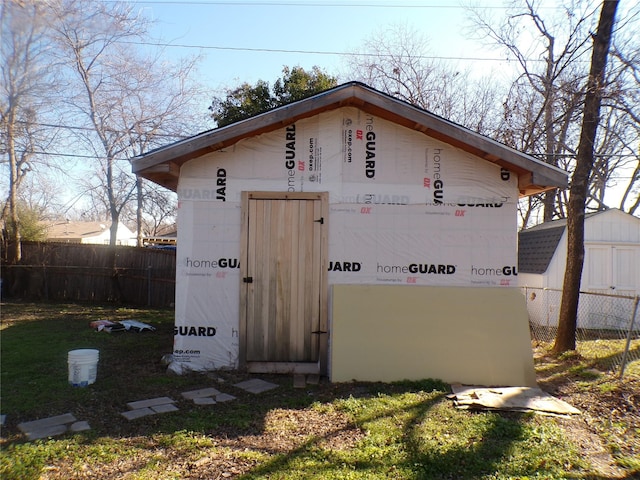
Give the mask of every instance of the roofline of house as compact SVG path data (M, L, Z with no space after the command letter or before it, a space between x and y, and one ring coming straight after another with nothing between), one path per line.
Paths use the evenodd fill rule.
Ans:
M234 144L242 139L276 130L306 118L334 109L351 106L435 138L474 155L508 169L518 175L520 194L524 196L556 188L566 188L568 184L567 173L560 169L459 125L358 82L350 82L310 97L266 112L221 128L211 130L157 149L132 159L133 172L176 192L180 167L189 160Z

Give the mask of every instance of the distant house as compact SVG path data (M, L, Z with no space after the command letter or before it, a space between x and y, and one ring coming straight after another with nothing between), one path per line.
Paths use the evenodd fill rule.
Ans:
M105 222L64 221L51 223L46 225L46 240L50 242L93 244L100 244L105 245L109 244L110 238L110 224ZM119 223L118 225L116 245L132 246L136 246L136 234L130 230L123 224Z
M604 211L585 215L585 255L581 286L581 291L597 293L631 296L640 295L640 218L623 212L617 209L611 209ZM545 223L519 232L518 259L518 282L520 286L558 290L562 289L566 264L567 246L566 219ZM538 309L540 314L545 316L544 320L532 318L531 320L556 325L559 306L559 295L550 296L541 291L534 299L539 303L546 303L545 308ZM584 311L578 326L588 327L592 323L596 322L599 312L591 311ZM622 318L622 323L626 322L628 318Z
M143 237L143 245L147 247L160 248L175 249L177 242L177 229L175 224L164 229L157 231L155 235L148 235Z

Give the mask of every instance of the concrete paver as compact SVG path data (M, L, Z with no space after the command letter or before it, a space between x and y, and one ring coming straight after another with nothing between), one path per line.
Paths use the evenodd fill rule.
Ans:
M154 412L159 413L166 413L173 412L179 410L173 403L171 403L167 404L155 405L150 407Z
M251 379L235 384L234 386L241 389L245 390L251 393L258 394L278 387L278 385L270 382L265 381L261 379Z
M22 432L27 433L28 431L32 431L36 429L40 429L52 426L72 423L78 420L70 413L55 416L27 422L18 423L18 427Z
M63 434L69 431L73 433L91 429L87 421L79 421L70 413L65 414L49 417L33 421L20 423L18 427L25 435L28 440L32 440L51 437Z
M79 421L70 425L69 430L72 432L79 432L83 431L90 430L90 426L88 422L86 421Z
M160 397L151 399L144 400L131 402L127 403L127 407L131 410L141 409L142 408L149 407L166 404L175 403L175 401L168 397Z
M67 431L67 425L63 424L54 425L46 426L27 431L25 434L28 440L32 440L51 437L63 434Z
M293 379L293 384L294 388L304 388L306 385L306 376L303 374L294 374Z
M70 413L65 414L27 422L20 423L18 427L26 436L30 440L45 438L62 434L68 431L79 432L91 429L87 421L79 421ZM126 403L129 410L119 414L130 421L139 418L155 414L173 412L179 410L174 400L168 397L159 397ZM220 391L212 387L182 392L183 398L191 400L198 405L209 405L236 400L235 396ZM277 388L279 385L256 378L235 384L236 387L252 393L257 394ZM294 380L294 385L299 386L308 383L318 383L314 376L295 375ZM1 414L0 419L0 424L4 424L7 415Z
M123 412L120 414L131 421L132 420L146 416L153 415L157 414L152 409L148 407L143 408L135 409Z
M194 399L198 397L211 397L217 395L221 393L220 391L214 388L204 388L202 389L194 390L180 393L185 399Z
M216 403L217 402L224 402L231 401L236 399L236 397L232 395L224 393L221 393L215 396Z
M211 397L197 397L192 399L195 405L212 405L217 403L215 399Z

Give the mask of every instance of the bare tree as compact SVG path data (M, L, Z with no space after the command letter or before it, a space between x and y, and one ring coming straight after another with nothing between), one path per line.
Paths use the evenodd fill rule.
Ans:
M200 97L204 98L202 88L189 80L198 59L193 57L171 66L166 65L161 69L157 68L157 58L148 59L136 79L139 87L129 91L126 99L116 106L114 110L126 134L127 152L129 158L139 155L159 145L188 136L202 129L207 118L204 113L200 114L199 103ZM144 232L153 233L168 218L175 215L175 207L176 195L157 185L146 181L138 175L135 179L135 221L138 246L142 246ZM160 97L157 92L163 92Z
M559 7L545 19L536 0L526 0L523 4L513 4L506 19L494 20L487 13L477 9L470 9L476 34L503 48L518 67L518 74L504 104L505 113L499 140L570 172L575 168L580 132L580 121L584 106L589 64L586 60L591 43L591 29L595 28L596 12L593 2L575 1ZM602 108L603 122L595 140L595 163L590 175L586 209L601 210L610 207L604 196L608 188L621 183L621 178L638 160L636 149L639 142L637 116L629 112L635 110L640 99L638 92L639 44L633 22L637 22L637 12L627 13L627 23L616 32L617 44L612 55L604 84ZM543 221L567 217L568 191L546 192L542 203L529 201L520 203L520 209L543 207ZM531 212L523 212L520 217L527 220L536 216ZM628 191L634 190L632 175ZM625 210L624 199L619 208Z
M0 89L0 151L2 155L2 163L7 163L9 172L8 197L2 209L3 231L3 239L7 231L11 233L9 241L11 245L10 260L17 263L21 257L21 231L17 204L22 183L38 161L45 164L46 160L41 154L52 140L52 131L44 128L38 123L56 90L57 83L52 74L48 47L45 9L40 2L26 2L5 1L0 7L0 27L2 31L0 46L0 73L2 77Z
M543 151L542 158L547 163L567 169L571 168L573 149L578 133L577 124L584 92L582 86L586 73L582 59L588 48L589 19L594 15L589 9L574 3L563 8L562 15L545 19L540 15L535 0L526 0L523 5L514 6L508 11L507 18L496 21L479 9L469 9L476 35L504 49L517 66L518 74L504 104L505 114L500 139L520 150L536 155ZM551 191L544 194L542 200L544 221L565 216L561 192ZM541 205L537 202L528 202L520 208ZM522 218L530 218L532 213L525 213Z
M146 40L148 21L135 15L130 7L121 3L81 0L61 0L51 5L56 17L54 25L61 55L66 62L75 87L67 100L68 112L89 128L75 132L87 151L99 158L98 176L83 179L85 188L94 196L93 205L103 205L111 222L110 244L115 246L118 223L129 203L140 197L136 179L131 175L128 159L144 150L175 139L181 134L192 133L204 123L195 120L193 102L198 90L189 86L188 78L198 58L189 59L178 65L163 62L160 56L143 56L131 45Z
M599 144L594 172L605 185L612 183L625 186L619 205L620 210L633 214L640 208L640 155L638 151L640 144L640 113L638 109L640 102L640 39L637 34L637 26L623 21L619 22L614 36L607 78L608 90L602 101L602 107L604 111L606 138ZM640 16L640 5L636 5L635 17ZM605 165L601 158L608 156L609 165ZM620 176L617 172L625 172Z
M400 99L484 134L493 135L497 129L496 117L497 93L496 85L484 78L474 79L469 72L434 58L429 49L429 41L426 36L404 25L396 25L378 32L365 42L362 48L365 54L356 52L348 58L349 76Z
M553 350L555 354L575 349L578 302L584 255L584 224L586 199L590 174L593 167L596 135L600 121L600 111L604 90L605 72L616 12L618 5L618 0L608 0L603 3L597 30L593 37L593 48L585 98L581 132L575 169L572 175L568 208L567 227L567 261L564 279L562 300L560 308L559 325Z
M53 25L61 55L74 73L79 90L69 89L76 94L71 96L67 100L73 113L88 120L91 130L82 131L81 139L87 148L100 159L107 207L111 221L111 245L115 245L119 218L122 208L133 194L133 190L117 183L123 177L117 163L124 154L125 147L122 142L123 132L113 120L111 107L121 101L125 92L118 88L118 79L135 69L137 65L120 62L127 52L121 42L139 40L144 36L144 22L135 18L129 9L119 4L109 4L98 2L81 2L73 0L51 3L54 19Z

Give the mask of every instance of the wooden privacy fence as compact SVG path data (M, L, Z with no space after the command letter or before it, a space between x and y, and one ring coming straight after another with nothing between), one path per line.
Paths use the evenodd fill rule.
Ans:
M172 305L175 300L175 282L176 260L175 251L146 248L84 244L22 242L22 259L19 264L11 265L2 262L2 296L31 300L114 302L124 304L163 307Z

